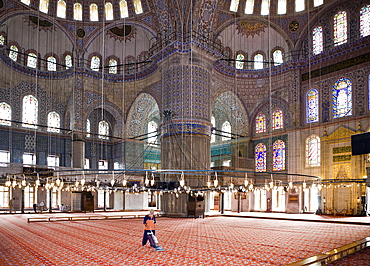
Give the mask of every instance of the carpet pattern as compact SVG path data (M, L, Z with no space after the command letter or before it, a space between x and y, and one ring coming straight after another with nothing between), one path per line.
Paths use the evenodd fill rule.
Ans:
M204 219L182 219L158 217L156 232L160 245L166 250L158 253L148 246L141 247L142 229L142 219L128 219L85 221L39 222L28 223L25 215L0 215L0 265L145 265L283 265L336 248L362 238L370 236L370 226L294 221L287 221L231 217L212 217Z

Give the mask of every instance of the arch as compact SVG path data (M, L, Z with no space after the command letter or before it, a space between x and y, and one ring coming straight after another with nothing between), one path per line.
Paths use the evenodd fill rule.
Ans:
M339 11L339 12L335 14L333 19L334 21L333 28L334 32L333 33L334 45L337 46L343 44L347 42L347 35L348 37L347 28L348 28L347 23L348 25L347 18L347 12L345 11Z
M60 116L57 112L53 111L48 113L48 121L47 119L48 126L47 131L50 132L59 133L60 131Z
M352 114L352 83L350 79L342 77L342 78L338 79L333 86L332 93L332 107L333 109L332 114L334 119L347 116L351 116Z
M258 172L266 172L267 167L266 164L266 145L263 143L258 143L255 147L254 152L255 150L255 171Z
M12 111L10 105L5 102L1 102L0 105L0 125L10 126L11 124L12 115Z
M321 148L320 139L318 136L313 134L306 139L306 151L305 155L306 159L306 167L313 167L320 166L321 162L321 156L320 152Z
M261 114L257 115L255 123L256 123L256 133L265 133L266 131L266 117L263 113L259 113Z
M133 137L141 135L147 133L147 126L150 120L152 120L155 116L159 117L159 108L157 102L153 96L148 93L142 92L144 93L139 94L132 104L129 110L127 118L126 129L128 137Z
M23 97L22 114L22 126L28 128L37 128L38 118L38 102L37 98L32 95L27 95Z
M285 142L281 140L276 140L273 145L273 171L281 171L285 170Z
M221 128L223 121L229 121L232 129L233 129L233 133L238 134L248 134L248 127L249 121L247 113L242 102L237 95L230 91L224 91L217 96L215 100L213 105L212 114L215 118L216 122L216 128Z
M306 94L306 123L311 123L320 121L319 120L319 94L317 89L313 88L314 89L310 89Z
M100 120L98 124L98 137L99 139L108 140L109 138L110 132L110 128L109 123L104 120Z

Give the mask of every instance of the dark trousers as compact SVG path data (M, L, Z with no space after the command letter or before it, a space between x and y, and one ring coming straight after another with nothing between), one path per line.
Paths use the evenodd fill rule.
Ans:
M144 230L143 238L142 242L142 246L146 245L146 244L148 240L148 235L146 234L150 233L150 230ZM152 232L155 236L155 230L152 230Z

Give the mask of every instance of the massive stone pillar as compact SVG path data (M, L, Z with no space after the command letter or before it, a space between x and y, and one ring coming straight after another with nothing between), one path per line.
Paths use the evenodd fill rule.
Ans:
M192 55L174 54L168 60L167 64L163 64L164 67L163 72L164 85L163 90L163 106L162 104L163 115L161 147L161 163L162 169L206 170L210 168L210 140L211 130L210 115L211 111L210 94L210 65L208 60L200 55L193 54ZM173 216L187 216L187 204L189 200L188 195L165 194L163 198L161 209L168 215ZM186 175L185 178L186 185L192 188L205 187L206 177L197 175L190 176ZM166 176L166 181L179 181L179 176Z

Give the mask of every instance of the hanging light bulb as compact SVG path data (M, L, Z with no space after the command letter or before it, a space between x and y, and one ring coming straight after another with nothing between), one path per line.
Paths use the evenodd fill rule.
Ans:
M306 189L306 183L305 180L302 184L303 189Z
M289 184L289 188L292 189L293 188L293 184L290 180Z
M209 181L207 181L207 187L210 188L211 186L211 182Z
M231 182L229 186L231 190L234 189L234 184Z
M122 180L122 185L125 187L127 184L127 180L125 179Z
M61 180L60 182L59 176L56 181L56 185L59 186L60 186Z
M12 187L15 188L17 184L16 179L15 178L12 182Z
M274 186L274 182L272 180L269 184L270 188L273 188Z
M246 177L244 181L244 186L247 187L249 183L249 180L247 178L247 174Z
M11 182L10 177L7 177L7 181L5 182L5 186L10 187L11 186Z
M181 187L184 187L185 183L184 177L184 173L182 171L180 182L179 183Z
M79 186L79 182L80 181L76 180L75 185L77 188Z
M152 179L150 181L150 185L153 186L154 186L155 182L154 174L152 172L151 175Z
M114 177L111 181L111 186L113 187L115 183Z
M40 180L38 178L35 182L35 186L38 187L40 184Z
M146 187L147 186L149 185L149 180L147 175L147 171L146 174L144 183Z
M215 172L214 186L215 187L219 186L218 185L217 172Z
M317 185L318 190L321 191L322 187L321 183Z
M253 190L253 184L250 184L249 186L249 190Z
M25 187L26 185L26 179L25 175L23 175L24 179L22 180L21 185Z

